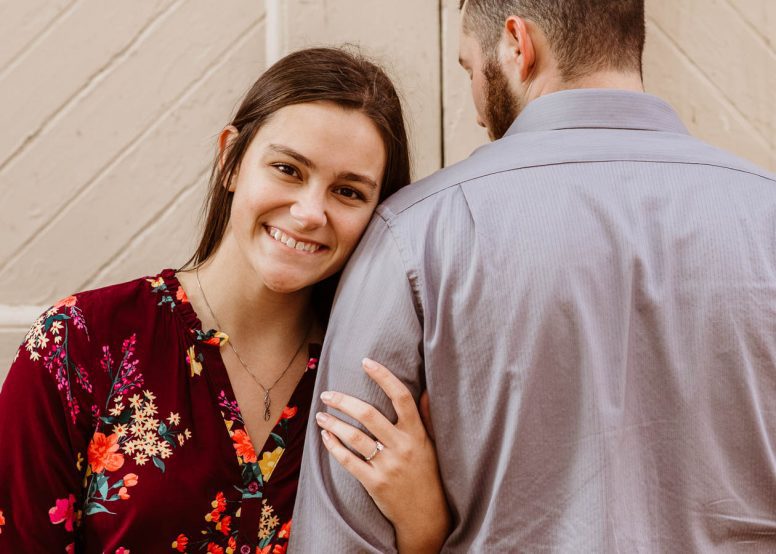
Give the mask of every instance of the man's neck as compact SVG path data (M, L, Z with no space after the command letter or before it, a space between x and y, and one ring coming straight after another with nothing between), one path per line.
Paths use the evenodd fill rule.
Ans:
M616 89L635 92L644 92L644 87L641 77L638 73L610 71L602 71L590 75L584 76L571 82L566 88L569 89L587 89L591 88L600 89Z
M526 103L548 94L565 90L582 89L614 89L637 92L645 92L640 74L634 72L600 71L569 80L562 79L554 73L543 78L538 78L529 86Z

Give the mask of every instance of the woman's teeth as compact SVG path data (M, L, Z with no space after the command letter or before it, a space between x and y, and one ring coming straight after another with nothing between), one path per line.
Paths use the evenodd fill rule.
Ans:
M267 229L270 236L277 241L280 242L290 248L295 249L300 251L315 252L320 248L320 245L298 241L288 236L280 230L276 228L267 226Z

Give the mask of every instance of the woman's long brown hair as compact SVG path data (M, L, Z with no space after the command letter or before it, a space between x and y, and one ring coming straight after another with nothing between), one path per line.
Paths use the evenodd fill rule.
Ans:
M197 266L209 259L218 249L229 221L233 196L228 185L237 172L247 149L259 129L276 112L286 106L311 102L325 101L363 113L376 125L386 148L386 165L380 192L380 201L410 182L410 160L407 135L400 100L392 81L381 68L359 54L336 48L312 48L291 53L277 62L259 77L246 95L229 125L235 127L238 133L220 160L218 154L213 165L205 208L205 222L202 236L193 256L183 267ZM313 303L319 317L325 322L328 318L339 275L335 275L316 285L313 294Z

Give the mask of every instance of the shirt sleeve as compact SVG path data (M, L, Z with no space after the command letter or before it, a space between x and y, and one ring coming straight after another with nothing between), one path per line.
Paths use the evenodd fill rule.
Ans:
M91 385L87 371L82 362L82 335L85 328L78 329L80 313L73 305L48 310L38 319L20 348L0 391L0 522L0 552L73 552L86 453L83 436L91 422Z
M394 531L359 482L338 465L324 447L314 417L316 412L326 409L318 398L323 390L336 390L358 397L373 405L393 421L397 419L390 402L379 387L367 377L360 364L365 356L384 364L408 386L417 400L422 384L422 327L412 273L407 270L400 248L385 221L376 215L343 274L327 330L308 427L290 548L292 552L359 552L382 553L396 552Z

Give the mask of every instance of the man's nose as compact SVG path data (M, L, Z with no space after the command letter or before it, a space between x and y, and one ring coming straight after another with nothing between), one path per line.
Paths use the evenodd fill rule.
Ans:
M325 194L313 190L303 191L292 205L290 209L291 216L299 226L300 229L312 229L325 226L327 222Z

